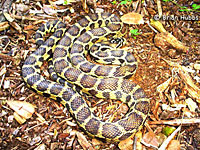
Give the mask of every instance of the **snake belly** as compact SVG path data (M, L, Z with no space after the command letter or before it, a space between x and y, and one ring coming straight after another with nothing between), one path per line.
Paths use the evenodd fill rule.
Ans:
M22 76L27 85L39 94L49 97L63 104L75 119L79 126L83 128L89 135L113 141L117 141L125 139L134 133L141 129L147 117L149 110L149 100L145 95L143 89L133 82L123 77L134 73L137 67L137 62L131 53L124 52L120 50L110 54L114 59L114 55L120 59L124 58L129 65L115 66L106 66L90 62L84 57L95 42L108 35L120 35L123 25L119 18L115 15L110 13L100 13L98 14L91 14L78 21L67 30L64 23L57 21L49 22L41 27L36 33L36 37L37 41L41 46L26 59L22 68ZM121 119L115 122L104 122L97 117L80 94L80 91L99 98L120 100L128 105L129 109L126 115ZM40 68L45 60L49 60L50 58L52 60L51 75L54 81L48 80L42 76ZM54 32L45 42L43 38L47 32Z

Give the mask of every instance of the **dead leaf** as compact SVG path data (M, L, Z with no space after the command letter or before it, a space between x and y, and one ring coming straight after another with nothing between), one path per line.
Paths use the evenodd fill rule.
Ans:
M165 91L170 84L172 80L172 78L169 78L168 80L161 84L157 87L157 92L161 93Z
M20 116L18 113L14 112L14 117L16 121L20 124L22 124L26 122L26 119L25 118Z
M151 131L149 132L147 132L144 136L142 140L142 143L147 146L150 147L158 148L159 144L158 140L155 133Z
M133 138L131 135L130 137L124 140L120 141L120 144L119 142L118 147L122 150L132 150L133 148L133 139L131 138Z
M5 30L9 28L9 26L10 26L8 22L7 21L5 22L1 22L0 25L0 32Z
M190 110L190 111L195 112L195 111L198 107L196 103L190 98L187 98L185 101L187 104Z
M102 144L102 142L94 138L92 140L92 145L95 147Z
M46 145L44 144L40 144L39 146L34 149L35 150L46 150Z
M22 33L22 28L20 27L21 26L16 23L17 22L12 21L14 22L10 22L10 25L14 28L20 33Z
M175 48L177 50L181 52L184 52L185 53L189 51L189 47L186 46L171 34L167 32L160 32L162 33L157 33L154 39L155 45L161 49L162 49L165 54L167 50L171 48Z
M26 25L28 26L24 26L24 30L26 31L31 30L36 30L37 28L37 26L31 25Z
M165 141L167 137L165 137L167 136L162 133L158 133L157 138L160 146L164 141Z
M167 148L167 150L180 150L181 148L180 142L177 140L172 140L169 144Z
M78 138L78 141L84 150L89 149L90 150L94 150L94 149L90 143L88 141L85 136L81 133L77 131L76 134Z
M198 87L193 81L191 77L188 72L184 70L181 68L179 71L180 78L181 77L184 81L184 82L197 92L199 95L200 93L200 91Z
M183 111L184 116L186 116L188 118L194 118L195 116L188 108L184 108Z
M30 5L25 5L21 3L17 4L16 5L16 11L19 12L17 11L24 12L25 12L29 10L30 9Z
M126 14L121 17L121 21L124 23L129 24L144 24L143 16L140 14L133 12Z
M56 15L57 13L57 11L53 9L51 5L44 5L43 9L46 14L51 15Z
M152 18L150 21L150 24L160 32L167 32L163 26L161 22L153 20Z
M31 104L27 102L21 101L17 101L18 100L14 101L7 101L7 104L17 113L22 117L26 118L24 119L29 119L35 111L35 107Z
M171 76L168 80L161 84L157 87L157 91L159 94L160 99L163 101L165 100L165 97L163 92L168 88L172 81L172 80Z
M61 140L67 138L65 137L69 137L69 133L62 133L58 135L58 139Z

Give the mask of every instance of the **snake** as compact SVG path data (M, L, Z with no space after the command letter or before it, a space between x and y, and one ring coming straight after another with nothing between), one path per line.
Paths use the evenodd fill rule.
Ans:
M143 127L149 112L150 107L150 103L143 89L138 85L132 81L129 80L130 75L134 74L137 68L137 62L132 53L118 48L122 44L117 44L122 38L123 23L117 15L107 12L102 13L91 13L79 20L68 28L66 28L66 24L61 21L57 20L50 21L42 25L35 34L36 42L39 46L37 50L32 53L26 58L22 67L22 77L26 84L34 91L44 96L49 97L62 104L66 107L81 128L90 136L111 141L118 141L123 140L133 135ZM83 95L83 93L103 99L108 99L119 100L126 104L129 108L126 114L116 122L104 121L94 114L93 110L88 105ZM51 79L46 78L42 74L41 66L43 65L44 61L48 61ZM91 51L97 62L87 58ZM45 39L45 35L52 31L52 35ZM100 64L99 62L103 62L105 64ZM107 40L109 42L103 42Z

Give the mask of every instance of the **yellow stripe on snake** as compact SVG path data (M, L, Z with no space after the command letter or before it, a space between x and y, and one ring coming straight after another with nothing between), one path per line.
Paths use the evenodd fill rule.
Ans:
M101 44L101 39L105 40L105 37L122 35L122 30L123 24L116 15L108 13L102 13L98 14L91 14L83 18L66 30L65 24L59 21L53 21L42 26L36 33L36 37L37 43L41 45L39 48L26 59L22 68L22 75L28 86L38 93L51 98L62 103L70 112L77 122L79 126L83 128L89 135L101 138L108 140L117 141L125 139L137 131L143 126L149 111L149 101L140 87L131 81L123 78L135 73L137 66L136 60L131 53L121 50L116 50L115 46L109 53L109 49L101 52L99 51L95 54L96 49L97 51L102 46L110 46L105 44ZM128 105L129 109L126 115L121 119L115 122L105 122L100 120L93 112L81 95L81 92L104 99L114 99L122 101ZM84 57L89 53L89 49L94 52L95 57L99 56L103 58L99 59L100 60L108 61L104 63L115 63L115 59L122 63L118 66L114 65L101 65L88 60ZM49 70L54 81L45 79L41 74L40 68L45 60L50 60L51 64ZM48 32L54 32L52 36L51 36L44 42L43 37ZM106 57L113 57L110 59Z

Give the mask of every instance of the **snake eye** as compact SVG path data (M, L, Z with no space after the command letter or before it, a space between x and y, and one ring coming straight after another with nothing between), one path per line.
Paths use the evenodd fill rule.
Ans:
M112 44L116 44L115 48L116 46L116 48L120 47L124 45L124 38L113 38L111 39L110 40L111 45Z
M110 41L110 43L114 44L115 43L115 39L112 38Z

